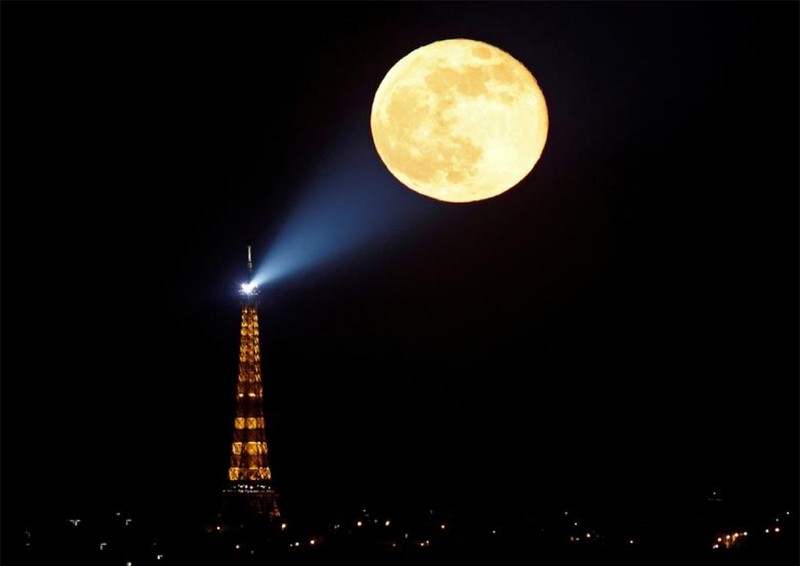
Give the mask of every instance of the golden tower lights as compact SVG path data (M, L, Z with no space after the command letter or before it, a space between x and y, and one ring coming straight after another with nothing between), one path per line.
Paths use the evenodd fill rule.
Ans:
M253 271L251 246L248 246L248 282L241 285L241 318L238 375L236 390L236 407L227 484L224 490L223 520L227 519L230 523L241 524L254 520L275 519L280 517L277 501L277 494L272 486L264 419L258 313L258 286L252 281Z

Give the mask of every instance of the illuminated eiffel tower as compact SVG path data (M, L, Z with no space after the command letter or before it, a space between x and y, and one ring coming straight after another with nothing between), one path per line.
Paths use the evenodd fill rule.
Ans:
M277 501L277 494L272 485L271 471L269 466L264 414L258 315L258 288L252 281L252 265L251 247L248 245L248 273L249 281L241 286L241 319L238 376L236 391L236 407L227 483L223 491L223 505L220 517L223 524L230 527L250 525L254 523L270 522L280 517Z

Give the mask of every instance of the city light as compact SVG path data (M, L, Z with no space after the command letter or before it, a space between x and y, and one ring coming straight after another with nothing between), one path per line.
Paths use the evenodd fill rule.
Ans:
M748 536L747 531L737 532L721 535L716 538L716 543L712 547L713 549L726 548L732 548L740 543L742 538Z
M354 543L381 548L394 554L402 549L416 548L420 552L430 552L429 548L439 548L446 553L459 539L459 522L431 521L426 511L417 523L405 523L408 519L402 517L375 519L377 513L356 512L328 524L328 533L310 531L303 535L281 535L277 539L283 552L320 557L326 556L327 549L343 548L339 543L351 536ZM596 530L583 523L579 533L574 526L574 515L567 521L563 520L562 511L558 511L546 522L528 525L531 538L525 536L504 538L504 534L520 532L513 522L504 522L472 534L504 545L523 544L527 547L550 540L564 546L585 547L586 551L605 546L606 538L601 523ZM781 525L776 526L774 513L762 518L766 536L747 537L754 531L741 529L715 532L713 536L701 541L701 546L717 555L737 556L742 548L748 554L766 549L771 551L792 540L789 535L793 526L792 519L787 519L781 510ZM102 530L90 533L94 540L89 547L95 553L112 558L120 552L124 553L118 563L141 562L138 554L130 554L127 545L118 543L147 528L148 523L135 516L112 521L117 533ZM202 532L223 531L218 535L213 535L214 539L224 543L220 548L236 561L243 555L262 554L263 542L252 541L244 542L235 534L238 526L210 524ZM634 538L629 534L618 539L617 548L626 548L625 552L656 552L660 543L649 536ZM61 528L79 538L86 536L82 532L104 523L89 517L62 521ZM657 535L683 538L691 543L693 537L709 535L691 527L688 522L682 526L676 523L673 530L658 530ZM161 541L157 542L147 533L140 543L145 557L152 561L167 560L162 553ZM288 531L288 522L274 522L276 531ZM124 527L137 520L136 532ZM368 528L375 525L384 525L384 529ZM455 538L446 533L454 530ZM361 528L348 529L347 524ZM78 522L81 529L73 529ZM122 534L124 539L113 538ZM225 538L232 535L237 538Z

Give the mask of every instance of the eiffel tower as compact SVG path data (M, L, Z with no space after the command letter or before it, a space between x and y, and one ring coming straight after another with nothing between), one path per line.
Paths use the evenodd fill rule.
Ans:
M238 375L236 390L236 406L227 482L223 490L223 503L220 517L222 525L228 528L273 522L280 517L277 501L277 494L273 487L268 457L263 401L258 313L258 288L252 281L253 270L251 246L248 246L248 260L247 264L249 281L241 286L241 318Z

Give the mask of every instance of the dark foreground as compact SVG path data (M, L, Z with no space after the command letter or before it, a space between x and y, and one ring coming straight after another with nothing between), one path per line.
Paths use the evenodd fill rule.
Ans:
M482 517L478 520L467 520L441 511L427 510L413 517L360 510L314 529L279 521L251 528L227 528L210 522L201 526L161 517L156 521L118 511L104 515L60 518L56 520L35 521L4 541L5 553L15 557L13 563L26 565L65 564L134 566L167 564L224 565L255 564L406 564L454 564L458 563L501 564L727 564L800 565L795 510L780 510L751 521L743 529L698 519L679 524L649 524L636 529L602 527L571 511L559 511L544 518L525 515L503 518Z

